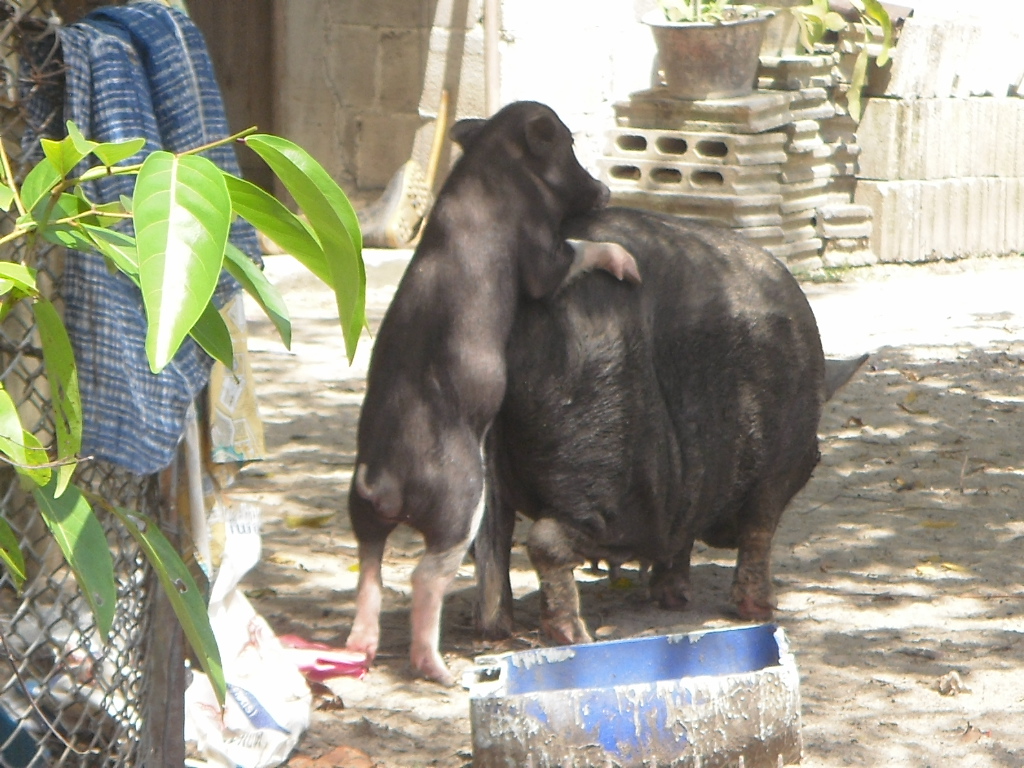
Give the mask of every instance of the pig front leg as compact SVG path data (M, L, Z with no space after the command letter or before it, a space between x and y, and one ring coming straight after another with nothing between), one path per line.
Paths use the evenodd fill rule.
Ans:
M621 281L627 281L634 284L640 284L642 279L634 257L622 246L616 242L591 241L568 239L567 242L574 252L574 259L559 289L563 289L578 276L591 270L598 269L608 272Z
M540 581L541 602L540 621L542 634L556 644L589 643L592 639L580 614L580 602L573 569L584 562L584 558L577 553L573 545L574 536L559 522L551 518L541 518L535 522L531 528L527 544L528 554Z
M680 610L687 608L691 599L690 574L690 563L694 538L689 538L670 564L654 563L651 570L650 590L651 596L663 609Z

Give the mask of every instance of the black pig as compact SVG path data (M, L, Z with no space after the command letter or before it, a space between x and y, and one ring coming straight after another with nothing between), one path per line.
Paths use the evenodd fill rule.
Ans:
M516 510L535 520L526 547L540 580L542 629L555 643L589 642L572 570L587 559L640 560L652 562L651 593L665 607L679 608L688 604L691 549L697 538L717 547L739 548L732 593L740 617L759 620L772 616L774 602L770 580L770 549L775 528L787 503L806 483L819 458L817 431L823 403L867 358L836 365L828 375L814 315L798 283L783 264L739 234L724 229L639 210L607 208L570 221L566 230L568 237L620 242L636 259L645 284L636 290L594 273L554 297L521 304L507 350L508 380L505 399L488 440L489 476L488 509L474 545L479 587L478 621L485 635L499 638L512 630L512 597L508 577L509 553Z
M405 523L423 533L426 551L413 574L411 663L417 673L446 684L454 681L438 651L443 596L472 541L483 512L483 439L506 393L506 346L519 302L551 295L578 271L596 266L633 281L639 280L633 259L618 246L567 245L560 233L563 220L607 202L608 188L588 174L574 157L571 133L550 109L537 103L523 102L508 105L489 120L460 121L452 131L465 150L438 194L420 241L380 327L374 346L358 429L356 466L348 508L359 547L360 572L356 598L356 617L345 645L373 657L378 649L382 593L381 564L386 538L397 525Z

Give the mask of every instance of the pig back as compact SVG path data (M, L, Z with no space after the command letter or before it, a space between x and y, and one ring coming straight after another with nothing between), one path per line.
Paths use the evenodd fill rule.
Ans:
M736 233L674 217L631 209L607 208L569 222L567 237L620 242L636 259L644 282L640 287L622 284L599 272L580 277L553 299L521 303L508 347L508 387L492 436L498 487L510 505L531 518L551 516L573 525L598 544L664 563L698 536L717 546L733 547L746 510L765 506L745 503L756 494L777 496L776 515L807 480L817 460L817 427L824 398L824 362L815 320L801 288L783 264Z
M661 214L621 208L610 208L572 222L570 237L617 240L636 257L644 282L640 293L644 332L660 394L680 451L681 511L674 529L684 538L692 531L715 546L733 546L745 505L752 494L769 492L779 498L778 512L806 482L818 458L817 429L824 400L824 360L814 315L802 290L786 266L741 235L726 229Z

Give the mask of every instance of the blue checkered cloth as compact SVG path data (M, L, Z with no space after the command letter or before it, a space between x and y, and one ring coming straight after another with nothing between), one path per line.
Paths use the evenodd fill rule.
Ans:
M63 117L76 123L88 139L103 142L145 137L147 146L125 163L140 163L152 150L184 151L230 135L222 101L203 36L186 15L156 2L140 2L125 6L100 9L59 31L66 72ZM64 277L65 321L75 351L83 406L83 454L118 464L137 474L152 474L169 465L184 432L186 410L207 385L212 359L189 337L171 363L160 374L152 374L145 353L146 322L140 291L121 273L112 273L100 255L71 251L67 258ZM87 193L94 202L108 202L133 193L134 177L110 176L90 183ZM254 229L238 219L231 230L231 241L259 263L259 246ZM233 147L225 146L204 153L227 173L240 174ZM219 305L240 287L224 272L214 299Z

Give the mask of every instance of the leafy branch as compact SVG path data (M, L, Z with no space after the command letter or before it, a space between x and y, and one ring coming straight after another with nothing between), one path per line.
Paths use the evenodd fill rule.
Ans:
M867 81L867 70L869 62L869 45L872 41L872 30L880 31L882 39L881 47L875 62L876 67L884 67L889 61L892 44L892 24L888 13L879 0L849 0L850 5L857 14L864 31L863 41L854 64L849 95L849 110L852 117L859 122L862 112L862 94ZM831 8L830 0L811 0L808 5L795 7L791 9L798 23L800 44L808 52L813 52L817 44L830 32L839 32L850 26L842 15Z
M186 338L191 336L212 358L232 366L231 335L211 300L222 270L227 269L266 312L287 348L291 342L291 324L282 297L261 270L227 239L232 220L240 216L299 261L334 291L348 358L351 363L365 319L365 281L361 235L354 210L342 190L307 152L290 141L250 129L183 153L153 151L139 164L124 163L146 145L143 139L114 142L91 142L69 121L65 139L41 141L44 157L17 184L9 157L0 141L0 210L18 212L12 230L0 239L0 245L24 239L30 244L38 239L97 254L139 286L148 324L145 355L154 374L169 364ZM101 635L109 637L117 598L112 563L103 528L93 510L97 507L116 517L136 540L164 588L189 641L223 703L225 685L219 655L202 596L181 559L154 522L139 513L117 507L72 483L82 444L82 406L72 345L58 311L39 289L35 270L24 263L0 261L0 322L20 303L28 304L35 319L52 396L55 445L46 447L22 425L16 404L0 382L0 461L14 469L35 498L41 515L75 575ZM223 171L201 153L239 140L261 156L303 210L302 218L259 187ZM99 205L88 198L87 183L111 174L136 176L133 197ZM6 520L0 517L0 559L19 591L26 580L25 561L16 535Z

